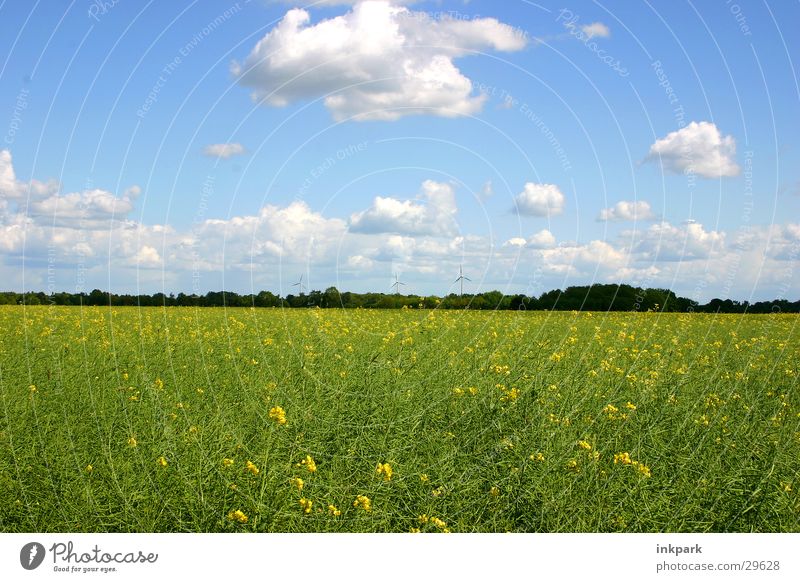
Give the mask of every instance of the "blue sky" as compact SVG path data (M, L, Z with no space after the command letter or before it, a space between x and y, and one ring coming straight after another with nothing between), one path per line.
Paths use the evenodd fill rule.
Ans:
M7 2L1 5L0 126L0 272L8 289L202 292L224 288L242 292L264 289L285 293L302 272L313 288L386 291L397 273L413 293L448 293L462 263L476 290L537 293L572 284L620 282L670 288L703 302L714 296L738 299L796 298L800 221L800 91L797 71L800 49L789 23L800 22L800 2L583 2L389 1L294 3L262 0L170 3L78 0L59 4Z

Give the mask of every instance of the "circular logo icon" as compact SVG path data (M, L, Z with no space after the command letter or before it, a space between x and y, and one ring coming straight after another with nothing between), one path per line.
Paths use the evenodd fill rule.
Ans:
M37 542L30 542L23 546L20 552L20 562L23 568L27 570L33 570L40 566L45 557L45 549L43 545Z

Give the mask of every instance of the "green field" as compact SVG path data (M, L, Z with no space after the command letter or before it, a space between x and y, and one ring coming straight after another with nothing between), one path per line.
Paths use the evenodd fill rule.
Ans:
M522 532L800 531L800 393L800 316L722 316L693 314L331 310L34 307L0 306L0 530L7 531L233 531Z

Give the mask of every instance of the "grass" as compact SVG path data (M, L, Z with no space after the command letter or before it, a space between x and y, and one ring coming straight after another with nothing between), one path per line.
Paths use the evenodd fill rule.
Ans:
M696 314L320 310L151 308L0 307L0 531L167 531L374 532L443 531L466 532L642 532L800 532L800 420L798 315L722 316ZM280 424L277 406L285 411L286 424Z

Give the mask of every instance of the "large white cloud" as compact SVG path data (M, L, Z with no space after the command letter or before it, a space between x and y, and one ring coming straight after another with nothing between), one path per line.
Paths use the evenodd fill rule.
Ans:
M689 261L697 259L709 259L714 252L718 254L723 251L725 240L725 233L717 231L707 231L700 222L688 221L679 227L666 222L655 224L643 231L625 232L622 236L630 236L634 239L633 250L644 258L655 261Z
M739 174L740 168L735 160L736 142L732 135L723 136L714 123L704 121L690 123L681 129L670 133L665 137L656 141L650 148L648 160L662 162L666 170L675 173L695 174L708 178L731 177Z
M456 219L457 209L453 187L448 184L427 180L422 185L419 201L404 200L388 197L376 197L371 207L366 210L353 214L350 221L351 232L362 233L395 233L409 235L430 235L449 236L455 234L458 229Z
M529 182L526 183L522 192L515 197L516 209L519 214L527 216L554 216L562 213L565 201L565 197L557 186L550 184L538 184Z
M602 209L598 218L601 221L640 221L653 220L655 216L648 202L644 201L620 201L610 208Z
M8 149L0 150L0 199L7 199L16 200L26 198L35 199L48 196L58 191L59 186L57 182L53 180L46 182L41 182L35 179L25 182L17 180L16 174L14 169L12 155Z
M447 17L435 18L383 0L371 0L358 3L344 15L310 24L310 14L305 10L296 8L288 11L281 21L257 43L243 63L232 64L232 72L242 85L251 88L253 98L268 105L282 106L298 100L324 97L325 104L337 120L353 117L360 120L392 120L408 114L429 114L450 117L479 111L486 97L473 94L472 82L454 65L453 59L481 50L518 51L527 45L524 33L492 18L465 20Z

